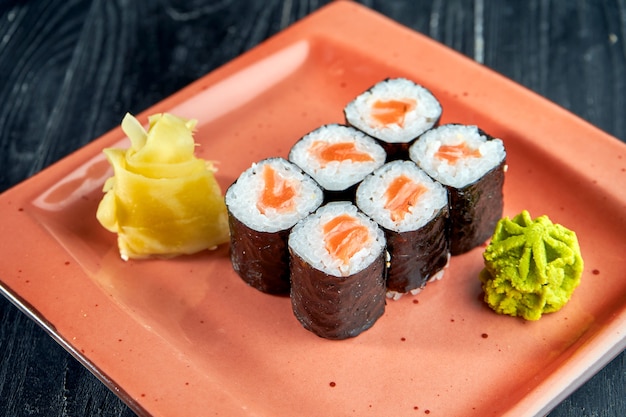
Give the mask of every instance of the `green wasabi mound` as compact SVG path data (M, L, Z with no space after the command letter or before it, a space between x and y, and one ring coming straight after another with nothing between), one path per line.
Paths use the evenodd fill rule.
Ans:
M533 220L526 210L511 219L504 217L497 224L492 238L483 255L485 267L479 275L485 295L483 300L497 313L520 317L529 320L539 320L544 313L556 312L568 302L573 292L580 282L584 264L575 232L553 222L546 216L541 216Z

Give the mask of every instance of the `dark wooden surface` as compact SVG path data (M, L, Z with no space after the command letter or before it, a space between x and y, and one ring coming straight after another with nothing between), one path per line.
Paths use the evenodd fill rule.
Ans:
M327 3L322 0L0 0L0 192L4 191L116 126L125 112L138 113ZM626 140L626 0L381 0L362 3L471 57L556 102L621 140ZM132 411L26 316L0 296L0 416L132 416ZM550 417L626 416L626 356L624 352L551 412Z

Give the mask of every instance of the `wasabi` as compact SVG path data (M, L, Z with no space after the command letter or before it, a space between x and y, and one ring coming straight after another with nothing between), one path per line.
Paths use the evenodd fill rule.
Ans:
M545 215L532 219L528 211L525 210L511 219L505 217L497 223L493 236L483 255L485 267L479 275L485 295L483 300L497 313L520 317L529 320L537 320L545 313L556 312L568 302L573 292L580 282L584 264L575 232L553 222Z

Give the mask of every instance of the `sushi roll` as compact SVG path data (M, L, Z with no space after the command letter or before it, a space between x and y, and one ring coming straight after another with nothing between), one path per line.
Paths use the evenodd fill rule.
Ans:
M429 280L441 278L449 259L449 250L447 229L448 211L448 197L446 189L439 183L433 180L412 161L394 161L388 163L363 180L356 191L356 203L359 208L382 227L385 233L389 258L387 277L387 297L396 299L408 292L415 294L421 290Z
M488 135L477 127L457 124L446 124L433 129L423 134L410 148L410 158L429 175L447 188L449 195L450 225L450 251L452 255L458 255L469 251L485 242L491 235L498 220L502 217L503 207L503 193L504 175L506 168L506 153L503 141Z
M317 209L323 203L323 191L315 181L293 164L282 158L270 158L254 164L242 174L228 189L225 195L230 231L230 256L234 269L247 284L265 293L288 295L290 287L289 274L289 256L287 243L290 230L297 222Z
M294 144L289 153L289 160L297 165L319 183L324 190L327 201L338 200L352 200L356 186L365 176L384 164L386 157L384 149L372 138L360 131L348 126L337 124L330 124L319 127L306 135Z
M296 225L289 235L289 246L291 261L291 301L294 314L304 328L323 338L332 339L344 339L356 336L371 327L385 311L385 237L378 225L362 213L351 202L332 202L325 205Z
M381 81L359 95L344 108L344 115L348 124L362 131L375 138L381 143L388 155L388 160L401 159L407 159L407 154L410 143L423 133L436 125L440 120L442 113L442 107L434 95L426 88L410 80L403 78L394 78Z

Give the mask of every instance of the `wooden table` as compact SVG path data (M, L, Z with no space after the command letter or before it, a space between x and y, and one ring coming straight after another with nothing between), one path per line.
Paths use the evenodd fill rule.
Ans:
M324 5L328 1L274 0L263 1L241 0L131 0L1 0L0 13L0 193L117 126L124 112L138 113L247 50ZM567 0L453 0L366 0L361 3L447 45L544 96L623 141L626 135L626 3L622 0L573 1ZM133 412L43 331L4 298L0 297L0 416L132 416ZM550 417L577 416L626 416L626 353L622 353L550 413Z

